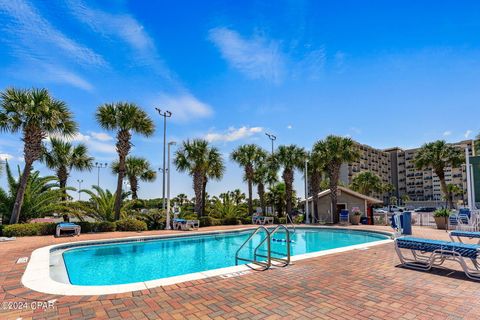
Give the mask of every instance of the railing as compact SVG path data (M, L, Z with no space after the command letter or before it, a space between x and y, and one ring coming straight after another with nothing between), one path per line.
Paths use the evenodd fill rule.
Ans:
M278 262L280 264L275 264L275 266L284 267L290 264L290 247L291 243L290 238L290 230L286 226L282 225L278 225L277 227L270 232L265 226L259 226L245 241L239 248L236 252L235 259L236 257L236 265L238 265L239 261L243 261L248 262L252 264L260 266L260 268L255 268L248 264L247 266L255 270L259 271L263 271L269 269L272 265L272 261ZM279 231L280 229L284 229L286 233L286 254L284 259L282 253L272 252L281 256L279 257L272 257L271 244L272 237L275 233ZM248 258L240 257L240 252L252 239L256 235L263 230L266 234L266 235L255 248L253 254L253 259ZM266 255L261 254L257 251L266 243L267 247L267 251ZM266 261L259 261L258 258L266 258Z
M286 216L287 224L290 223L292 225L293 229L293 233L296 233L296 231L294 223L290 215L288 213Z
M269 269L271 265L271 248L270 233L267 228L263 226L259 226L247 239L239 248L236 253L235 258L236 256L236 265L238 265L239 260L252 263L261 267L261 269L254 268L248 264L246 265L255 270L261 271ZM254 259L243 258L239 256L240 251L244 248L246 244L250 242L253 237L261 231L265 231L266 235L265 239L261 241L261 245L267 238L267 257L266 255L267 261L265 262L256 260L256 258L254 255ZM255 253L259 247L258 245L255 249Z
M272 240L275 233L281 229L284 229L286 234L286 258L272 257L271 252L266 256L262 255L258 253L258 249L264 244L267 238L261 241L261 243L255 248L254 253L254 261L258 257L268 258L269 255L269 257L271 261L275 261L281 263L274 266L285 267L290 264L290 232L288 228L283 225L278 225L274 230L270 232L270 240ZM281 256L283 254L276 252L272 252Z

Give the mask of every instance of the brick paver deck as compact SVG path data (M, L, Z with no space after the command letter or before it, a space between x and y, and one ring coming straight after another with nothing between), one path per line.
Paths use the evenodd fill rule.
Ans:
M397 267L399 262L391 244L375 246L367 250L356 250L299 261L283 269L274 269L263 272L254 272L241 276L225 279L217 277L132 293L98 296L53 296L32 291L22 286L20 280L26 265L15 263L19 257L28 256L36 248L52 244L79 240L77 238L29 237L20 238L13 242L0 244L0 319L211 319L292 319L296 318L313 319L480 319L480 283L469 280L460 272L437 269L431 272L421 272ZM441 239L448 239L445 231L423 228L414 228L414 236ZM135 233L82 234L80 240L120 237L138 235ZM55 307L48 310L38 309L34 311L30 308L33 301L47 301L55 299ZM8 302L26 302L27 310L3 310ZM165 231L141 233L142 235L166 233ZM389 230L385 227L375 226L369 228Z

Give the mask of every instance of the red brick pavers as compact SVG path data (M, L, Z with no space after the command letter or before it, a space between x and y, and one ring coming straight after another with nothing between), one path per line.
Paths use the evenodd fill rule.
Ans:
M246 275L225 279L217 277L132 293L98 296L53 296L32 291L22 286L20 280L26 265L15 264L17 257L27 256L36 248L56 243L74 241L78 238L31 237L18 239L10 243L0 243L1 260L0 265L0 302L24 302L56 300L54 309L48 310L0 310L0 319L212 319L371 319L480 319L480 283L468 280L462 272L437 269L430 272L422 272L397 267L399 262L392 244L374 246L367 250L356 250L299 261L288 267L261 272L252 272ZM426 228L414 228L414 236L442 239L448 238L445 232ZM137 235L132 233L112 233L108 234L82 235L79 240L107 238ZM145 233L141 235L165 233L165 231ZM389 230L385 227L375 226L370 228Z

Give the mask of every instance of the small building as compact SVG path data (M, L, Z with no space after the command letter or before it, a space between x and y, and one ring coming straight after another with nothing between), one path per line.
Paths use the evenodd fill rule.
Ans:
M336 211L339 213L343 208L351 212L355 209L357 209L362 212L362 216L366 216L369 209L374 205L378 205L383 204L383 201L375 198L364 195L342 186L338 186L337 191L337 206ZM331 207L330 188L319 193L318 208L319 218L320 222L333 223L332 206ZM310 216L313 216L313 205L312 196L309 199L309 208Z

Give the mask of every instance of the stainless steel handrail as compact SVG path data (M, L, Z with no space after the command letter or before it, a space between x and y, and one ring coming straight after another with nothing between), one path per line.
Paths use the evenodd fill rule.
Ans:
M236 260L236 265L238 265L238 261L240 260L252 263L260 266L264 269L257 269L247 264L247 266L255 270L266 270L270 268L271 264L271 253L270 255L271 249L270 233L267 228L263 226L259 226L247 239L240 247L237 251L235 256ZM263 230L266 232L266 237L260 242L263 243L267 240L267 256L264 257L268 259L267 260L266 262L256 260L255 254L254 256L254 260L240 257L239 256L241 249L259 232ZM257 246L256 250L259 247Z
M290 225L291 224L293 228L293 232L296 233L295 226L293 221L290 215L289 214L285 215L287 216L287 222L290 221Z
M271 249L269 244L268 247L268 253L269 259L281 263L280 265L276 265L274 266L285 267L290 264L290 255L291 257L290 250L290 230L284 225L278 225L275 229L270 232L269 231L270 238L269 240L270 242L274 234L278 231L283 228L285 230L286 234L286 245L287 249L286 258L276 258L271 256ZM254 253L254 259L256 260L257 256L266 258L266 256L257 253L258 249L265 243L265 239L260 242L260 244L255 248ZM270 264L272 264L271 261Z

